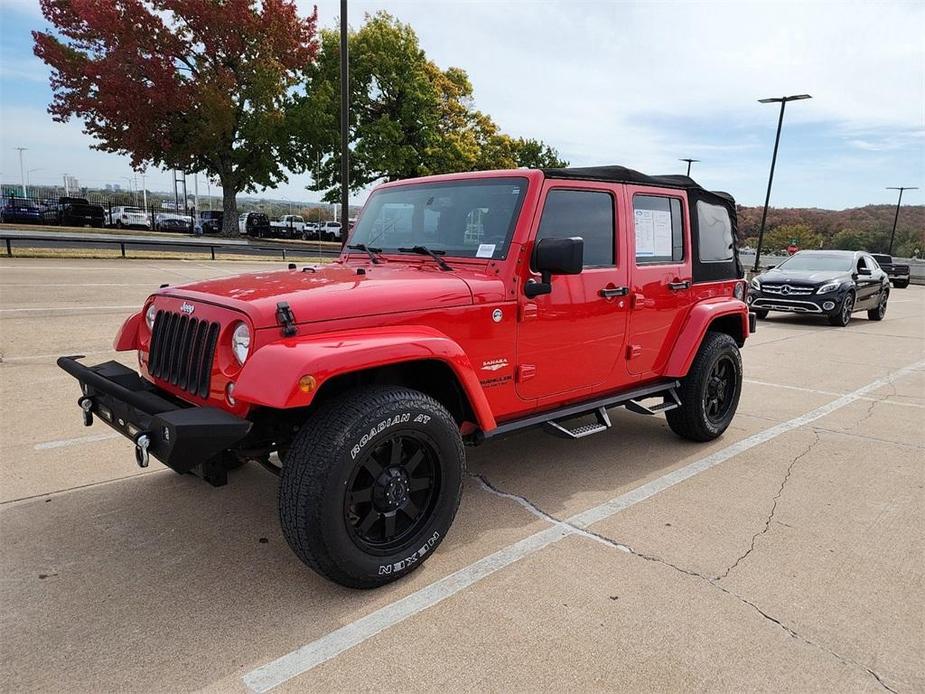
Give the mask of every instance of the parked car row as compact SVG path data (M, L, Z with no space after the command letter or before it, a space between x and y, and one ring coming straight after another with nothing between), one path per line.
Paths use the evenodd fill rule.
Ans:
M51 225L103 227L105 223L105 212L102 206L91 204L86 198L70 197L61 197L56 200L45 200L37 201L33 199L17 197L6 197L0 204L0 222L9 223L26 223Z

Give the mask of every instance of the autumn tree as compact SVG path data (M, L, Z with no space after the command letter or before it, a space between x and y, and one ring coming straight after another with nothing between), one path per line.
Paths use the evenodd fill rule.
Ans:
M427 58L412 27L384 12L368 15L362 27L349 35L351 119L350 126L350 187L358 190L376 181L400 179L440 173L521 166L564 166L554 149L537 140L515 138L502 133L490 117L472 107L473 88L465 71L454 66L443 70ZM312 190L327 190L326 200L335 201L340 177L339 32L323 29L317 61L309 68L306 94L300 98L299 131L314 179Z
M42 12L56 32L33 31L35 54L52 68L50 83L54 94L49 110L55 121L83 120L85 132L96 140L95 149L130 156L133 167L159 166L187 171L202 171L219 179L223 190L224 234L237 233L236 193L272 186L287 179L284 170L299 171L304 165L291 136L293 97L316 53L316 15L300 18L292 0L40 0Z
M796 224L794 225L780 226L765 234L763 248L770 252L785 250L792 242L802 250L820 249L823 240L821 236L815 233L812 228L804 224Z

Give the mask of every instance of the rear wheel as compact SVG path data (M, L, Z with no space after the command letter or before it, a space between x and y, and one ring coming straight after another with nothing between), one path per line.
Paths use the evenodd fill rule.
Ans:
M828 320L831 325L838 327L843 327L847 326L851 319L851 315L854 309L855 297L854 292L849 292L846 296L842 303L833 313L828 315Z
M885 287L881 291L876 308L867 311L868 320L879 321L884 318L887 308L887 304L889 296L889 291Z
M690 440L702 442L714 439L721 435L730 424L736 411L741 391L742 379L742 363L738 346L732 337L724 333L708 332L704 339L687 375L682 381L679 389L680 407L666 411L666 418L671 429L680 436Z
M370 588L390 582L418 568L445 538L460 502L464 465L464 450L457 423L440 403L417 391L398 387L374 387L349 392L324 404L299 432L286 454L279 492L279 510L283 533L296 555L316 572L347 587Z

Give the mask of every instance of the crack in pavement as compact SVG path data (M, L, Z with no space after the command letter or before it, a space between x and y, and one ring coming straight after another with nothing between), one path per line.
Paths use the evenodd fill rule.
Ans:
M710 576L682 567L662 558L635 550L629 545L578 525L558 518L545 511L525 496L503 490L491 483L484 474L466 472L468 476L477 479L484 490L496 496L513 501L532 514L545 521L578 535L646 561L663 565L685 575L702 581L723 593L736 599L787 633L790 637L825 653L836 659L844 665L860 668L870 675L883 689L894 694L898 694L896 690L887 685L878 673L860 663L800 634L791 627L766 612L754 603L731 589L720 584L717 577ZM815 440L806 451L795 458L791 466L799 459L808 454L818 441L818 432Z
M891 397L895 396L897 392L895 381L891 379L887 384L890 388L891 392L886 394L879 398L872 399L865 414L854 425L854 427L859 429L863 423L867 422L871 418L874 409L876 405L881 403Z
M809 454L821 440L817 429L813 428L814 439L806 449L801 453L793 458L787 468L786 473L781 483L777 493L773 499L771 509L764 523L764 527L753 535L748 549L720 574L714 578L718 581L727 577L732 570L733 570L754 551L757 539L768 532L777 509L778 503L791 476L793 469L797 462Z

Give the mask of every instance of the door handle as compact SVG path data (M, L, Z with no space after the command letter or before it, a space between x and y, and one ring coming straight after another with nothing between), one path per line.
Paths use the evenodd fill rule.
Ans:
M667 285L670 290L674 291L678 291L690 288L690 281L679 281L677 282L669 282Z
M625 296L627 295L629 291L628 287L606 287L599 290L598 294L604 298L611 298Z

